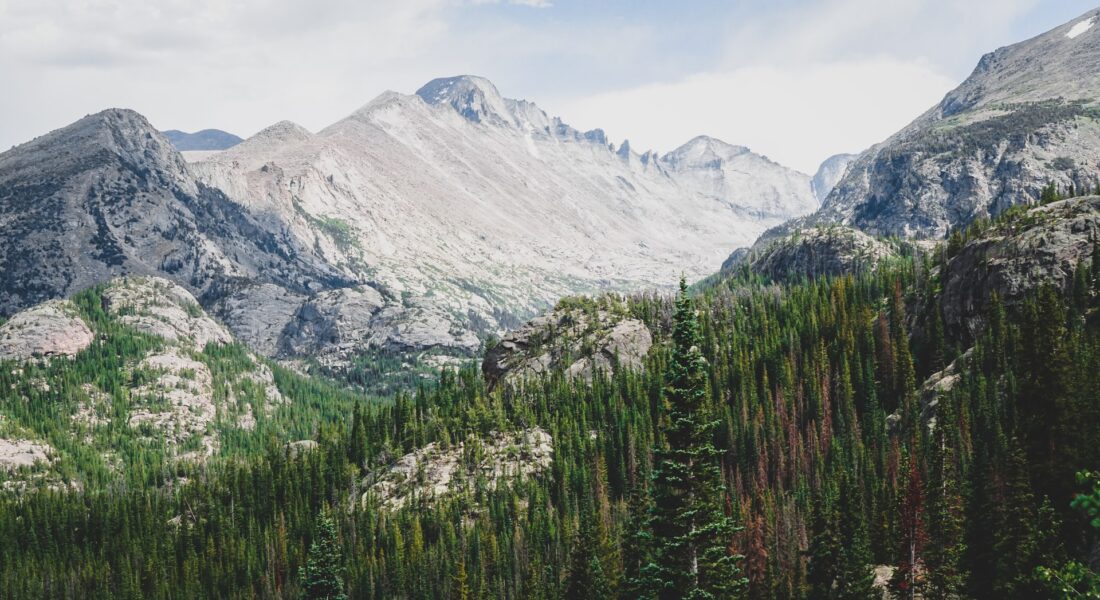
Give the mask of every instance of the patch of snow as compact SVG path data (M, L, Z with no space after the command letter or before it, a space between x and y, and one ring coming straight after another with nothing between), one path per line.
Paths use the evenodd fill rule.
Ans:
M1073 39L1088 31L1095 23L1096 17L1090 17L1089 19L1079 22L1072 26L1066 34L1066 38Z

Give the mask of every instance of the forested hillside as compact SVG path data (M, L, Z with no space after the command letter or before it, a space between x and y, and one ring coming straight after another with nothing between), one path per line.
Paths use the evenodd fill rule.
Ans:
M652 593L655 577L675 577L665 528L670 461L677 457L676 424L690 416L698 461L716 449L720 497L706 509L728 552L732 594L755 598L872 598L875 576L902 598L1055 598L1055 579L1088 586L1087 558L1098 537L1088 519L1077 472L1100 467L1100 272L1086 256L1063 285L1039 285L1002 300L995 292L969 328L945 325L944 274L958 257L995 236L1038 228L1052 212L1011 211L995 224L980 223L937 252L894 259L869 273L774 283L743 268L694 291L692 302L654 295L569 301L574 308L623 314L643 322L654 336L641 368L598 371L589 379L568 379L560 370L489 390L475 368L443 372L437 384L375 403L277 369L278 388L298 415L226 449L223 459L189 468L186 482L137 469L116 484L6 494L0 502L0 597L230 598L323 596L336 590L360 598L634 598ZM50 434L67 395L20 395L29 375L4 364L0 385L7 424ZM126 336L123 324L110 329L115 351L85 350L52 378L111 373L112 358L151 342ZM315 444L285 445L294 423L320 423ZM499 464L527 464L552 447L548 466L513 472ZM88 475L107 472L90 459L70 467ZM439 464L410 457L450 457L445 480ZM703 391L696 406L683 413L693 389ZM77 302L93 318L87 295ZM685 333L697 319L699 339Z

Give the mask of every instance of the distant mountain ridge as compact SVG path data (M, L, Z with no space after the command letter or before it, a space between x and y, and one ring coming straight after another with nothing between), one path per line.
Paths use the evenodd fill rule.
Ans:
M487 79L466 76L429 81L415 96L388 92L316 134L290 122L278 122L239 144L188 164L168 139L133 111L107 110L0 155L0 208L7 240L0 247L0 266L7 281L0 302L5 314L123 274L160 275L185 286L241 339L265 356L313 360L332 369L346 368L365 350L472 355L487 334L499 332L568 295L609 290L637 290L673 284L682 272L695 278L715 270L731 244L748 242L765 229L816 208L809 177L744 149L701 135L664 156L609 143L601 130L580 132L526 101L503 98Z
M213 151L224 150L239 144L243 139L231 133L216 129L205 129L193 133L189 133L177 130L167 130L162 133L178 151Z
M767 227L816 208L809 177L744 149L701 135L668 154L636 153L627 142L613 146L601 130L579 131L530 102L505 98L484 77L460 76L429 81L412 96L388 91L345 118L315 133L287 121L272 126L235 147L190 165L200 180L265 218L272 230L313 249L346 277L365 284L339 303L326 299L308 311L317 320L305 328L294 314L269 315L288 325L240 335L255 346L277 347L289 355L317 353L338 364L364 343L393 348L432 348L469 354L479 345L478 336L501 330L571 294L672 285L681 272L697 278L717 268L731 243L750 240ZM263 303L269 289L261 286L239 293L239 304Z

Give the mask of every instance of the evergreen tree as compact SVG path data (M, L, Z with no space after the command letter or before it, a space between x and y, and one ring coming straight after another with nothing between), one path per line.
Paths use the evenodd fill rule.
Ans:
M966 576L962 566L962 558L966 551L964 536L964 503L960 488L954 437L957 430L957 421L953 397L944 397L938 402L932 444L927 491L929 543L925 555L928 583L926 598L943 599L957 598L964 587Z
M842 549L842 544L837 527L837 520L833 506L834 501L830 494L824 492L815 500L812 525L813 535L810 542L807 581L809 585L809 597L825 599L835 598L834 591L839 574Z
M906 487L900 501L899 544L899 559L893 580L893 586L901 599L913 600L921 595L924 583L921 574L923 563L923 553L927 540L925 524L923 489L921 472L916 457L910 455Z
M568 575L562 600L605 600L611 598L610 590L599 555L599 543L595 522L596 516L588 509L580 516L580 526L573 545Z
M708 420L706 362L700 349L701 337L693 301L688 295L686 282L682 278L673 319L672 354L667 370L661 429L662 441L654 450L654 468L652 478L653 505L649 527L654 539L654 558L645 568L650 596L663 600L729 598L737 596L747 583L741 574L738 562L741 557L730 552L733 536L739 529L725 511L725 496L719 463L720 451L713 446L715 422Z
M309 600L346 600L343 577L345 572L344 561L334 522L326 511L321 516L316 527L313 541L310 547L306 563L302 568L301 577L305 598Z

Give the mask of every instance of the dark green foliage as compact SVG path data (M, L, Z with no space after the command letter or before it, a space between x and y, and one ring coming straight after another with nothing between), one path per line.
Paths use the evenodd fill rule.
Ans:
M717 421L711 420L708 400L705 360L699 347L702 342L693 301L688 297L686 283L682 279L673 319L672 354L667 370L668 384L664 395L659 441L653 452L655 463L651 487L653 505L648 526L654 542L652 559L644 569L647 582L646 591L649 596L666 600L685 598L732 598L744 585L736 562L741 558L730 551L733 536L739 529L725 512L725 495L718 458L722 454L714 445L713 434Z
M562 600L607 600L612 598L610 588L599 555L599 542L596 532L595 516L590 510L581 514L580 529L576 536L571 553L570 564Z
M318 522L305 564L302 568L301 578L305 599L310 600L346 600L347 596L344 592L344 558L338 540L335 524L329 515L324 514Z

